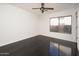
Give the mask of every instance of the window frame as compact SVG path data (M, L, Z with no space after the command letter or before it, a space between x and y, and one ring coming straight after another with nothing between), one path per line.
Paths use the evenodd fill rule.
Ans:
M60 18L65 17L71 17L71 33L63 32L59 32L59 27L57 30L58 30L56 33L61 33L68 34L72 34L72 15L67 15L65 16L51 17L49 19L49 28L50 32L54 32L56 31L51 31L51 19L56 18L58 18L58 25L59 23L58 28L60 25Z

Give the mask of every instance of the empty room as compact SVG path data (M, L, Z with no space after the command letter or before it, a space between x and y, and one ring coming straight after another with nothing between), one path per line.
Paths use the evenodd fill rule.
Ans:
M0 3L0 56L78 56L79 54L78 49L79 51L79 3Z

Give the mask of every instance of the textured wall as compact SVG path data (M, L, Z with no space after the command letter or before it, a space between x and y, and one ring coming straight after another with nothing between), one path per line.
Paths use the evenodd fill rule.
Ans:
M36 23L37 25L37 17L38 19L37 15L33 14L29 12L19 8L8 4L0 4L0 46L2 46L6 44L12 43L18 41L22 39L28 38L34 36L38 35L37 34L36 30L37 26Z

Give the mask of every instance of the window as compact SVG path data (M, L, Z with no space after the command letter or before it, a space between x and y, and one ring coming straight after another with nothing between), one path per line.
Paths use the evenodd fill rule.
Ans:
M51 18L50 21L50 31L53 32L68 33L71 34L71 20L72 16L64 16L62 17Z
M58 18L53 18L52 20L51 18L50 24L51 26L50 31L58 32Z

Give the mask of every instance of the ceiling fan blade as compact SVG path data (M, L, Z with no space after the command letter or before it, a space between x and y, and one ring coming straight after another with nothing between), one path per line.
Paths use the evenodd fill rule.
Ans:
M49 10L54 10L54 8L43 8Z
M44 7L44 3L41 3L41 7Z
M39 8L31 8L34 9L41 9Z

